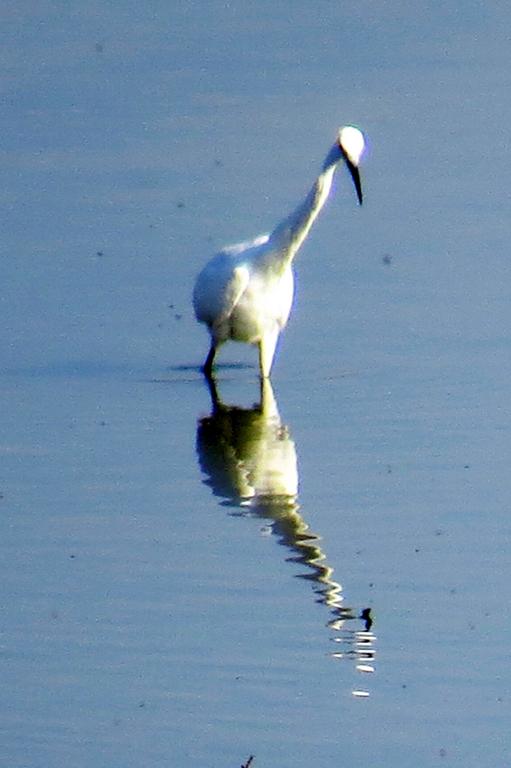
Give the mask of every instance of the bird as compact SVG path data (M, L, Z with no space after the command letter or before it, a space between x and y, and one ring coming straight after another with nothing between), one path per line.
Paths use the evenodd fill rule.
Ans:
M359 168L359 163L365 147L364 135L360 129L352 125L346 125L338 130L335 141L328 152L315 182L303 201L269 233L223 249L209 260L197 276L193 292L193 303L196 319L207 326L210 334L210 348L201 370L207 378L212 378L214 360L220 346L230 339L258 346L260 378L267 379L270 375L279 334L287 324L292 306L294 291L293 260L329 196L335 171L342 162L347 166L354 184L359 204L363 199Z

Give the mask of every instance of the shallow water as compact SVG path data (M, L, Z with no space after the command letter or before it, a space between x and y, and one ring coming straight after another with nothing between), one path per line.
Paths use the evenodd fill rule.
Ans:
M307 4L153 3L147 10L126 1L121 8L94 4L3 5L3 205L7 218L3 235L1 505L0 563L3 613L0 755L6 766L238 766L254 754L253 767L358 764L385 766L503 765L509 762L510 459L509 257L508 164L508 12L466 3L461 11L346 4L312 12ZM206 332L194 323L189 300L194 274L215 247L262 232L292 208L313 178L339 124L350 120L366 129L371 144L363 169L365 205L358 211L347 177L339 173L333 196L299 256L296 306L276 357L271 390L260 393L254 351L234 344L221 352L217 392L210 392L197 369L207 350Z

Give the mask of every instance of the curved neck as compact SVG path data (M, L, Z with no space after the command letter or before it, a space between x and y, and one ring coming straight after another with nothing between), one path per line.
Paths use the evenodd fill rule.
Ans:
M324 162L322 170L311 189L302 203L274 229L269 238L272 248L280 250L282 254L282 266L287 266L292 260L305 239L328 197L331 188L334 172L343 155L337 143L332 146Z

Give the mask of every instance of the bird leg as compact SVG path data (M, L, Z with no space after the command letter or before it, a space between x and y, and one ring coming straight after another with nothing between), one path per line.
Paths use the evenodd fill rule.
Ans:
M265 334L259 342L259 354L260 374L262 378L269 378L279 333L279 329L275 327L275 329Z
M204 364L202 367L202 370L205 376L209 379L213 378L212 377L213 364L217 348L215 343L212 340L210 349Z

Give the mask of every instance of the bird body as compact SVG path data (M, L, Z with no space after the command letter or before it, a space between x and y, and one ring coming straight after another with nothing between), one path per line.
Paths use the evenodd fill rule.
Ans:
M304 201L269 234L224 249L212 258L198 275L193 294L194 309L198 321L207 324L211 338L211 346L203 368L205 374L211 377L214 358L219 346L230 339L258 346L260 374L264 378L269 376L279 334L286 324L290 313L294 294L293 260L329 195L335 170L341 160L345 161L352 175L360 202L362 198L357 166L364 144L361 132L354 127L348 126L340 130L338 138L325 159L322 170Z

